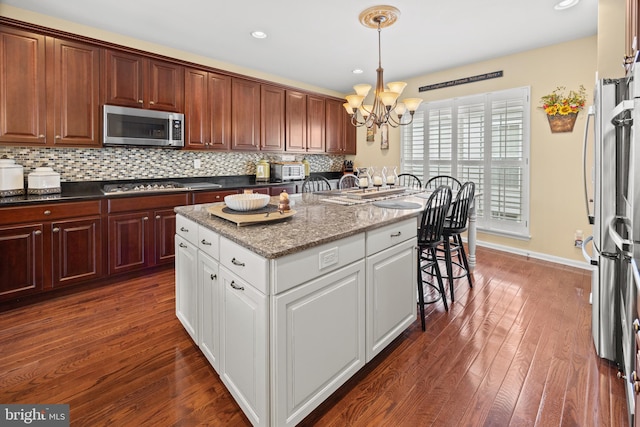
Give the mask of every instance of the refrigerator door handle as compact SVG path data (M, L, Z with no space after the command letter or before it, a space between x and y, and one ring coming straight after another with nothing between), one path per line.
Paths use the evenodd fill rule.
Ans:
M594 259L587 253L586 248L589 242L593 241L593 235L586 237L581 246L583 256L586 261L591 265L596 266L598 265L598 260Z
M627 230L627 234L631 235L632 232L630 220L626 218L620 216L616 216L609 222L608 231L609 229L609 234L618 249L623 252L624 255L628 257L632 257L633 253L633 241L623 237L617 232L616 227L618 224L622 224Z
M620 103L613 109L612 114L611 124L617 127L625 126L629 126L633 124L633 119L624 114L628 111L632 111L634 108L634 100L625 100Z
M583 170L584 190L586 207L589 224L593 225L595 222L595 218L594 214L590 211L590 204L594 200L589 198L588 191L587 164L587 148L589 132L589 125L591 120L595 115L594 106L589 106L585 127L583 143Z

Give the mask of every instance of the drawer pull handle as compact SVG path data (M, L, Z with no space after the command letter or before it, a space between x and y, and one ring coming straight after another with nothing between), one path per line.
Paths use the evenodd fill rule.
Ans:
M209 246L213 244L210 242L208 242L204 239L202 239L201 242L204 245L209 245Z
M236 285L234 281L233 280L230 284L230 286L234 289L244 291L244 287Z
M40 230L35 230L34 233L36 235L41 235L42 233L42 231Z
M233 264L237 266L242 266L244 267L245 265L246 264L239 261L237 261L235 257L231 260L232 264Z
M215 280L217 279L217 275L215 274L211 274L210 276L211 280Z
M401 236L401 232L396 232L398 233L393 233L389 236L392 237L397 237Z
M55 233L59 232L60 229L57 227L55 227L51 230Z
M45 210L44 213L44 215L51 215L51 211L49 210Z
M180 231L184 232L188 232L189 230L184 227L182 227L181 226Z
M187 248L188 246L183 243L179 243L179 246L182 248Z

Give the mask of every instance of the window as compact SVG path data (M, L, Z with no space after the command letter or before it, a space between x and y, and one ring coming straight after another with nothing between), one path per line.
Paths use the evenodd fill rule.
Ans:
M526 87L423 104L415 114L413 124L401 127L401 171L419 176L423 182L436 175L452 175L462 182L471 181L476 182L476 192L480 194L477 200L477 220L478 228L485 231L528 237L529 199L529 153L530 89Z

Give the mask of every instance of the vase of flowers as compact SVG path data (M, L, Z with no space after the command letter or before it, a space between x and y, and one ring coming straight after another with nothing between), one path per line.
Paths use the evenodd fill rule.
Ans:
M579 111L583 109L586 102L586 88L581 84L578 91L572 90L565 94L566 88L561 86L556 88L555 90L541 98L541 107L546 113L552 133L565 132L572 132Z

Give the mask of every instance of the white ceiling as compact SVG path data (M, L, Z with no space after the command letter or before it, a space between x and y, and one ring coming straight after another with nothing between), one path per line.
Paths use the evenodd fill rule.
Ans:
M349 93L353 84L365 82L374 83L378 60L377 31L359 24L358 13L371 6L388 3L398 8L401 14L396 25L382 30L382 65L385 71L385 81L401 80L449 68L597 34L597 0L581 0L577 6L561 12L552 9L557 0L395 0L389 3L366 0L237 0L231 1L197 0L0 0L0 5L5 4L174 48L343 93ZM269 35L265 40L252 39L250 32L260 29ZM364 74L358 76L351 73L354 68L363 68Z

